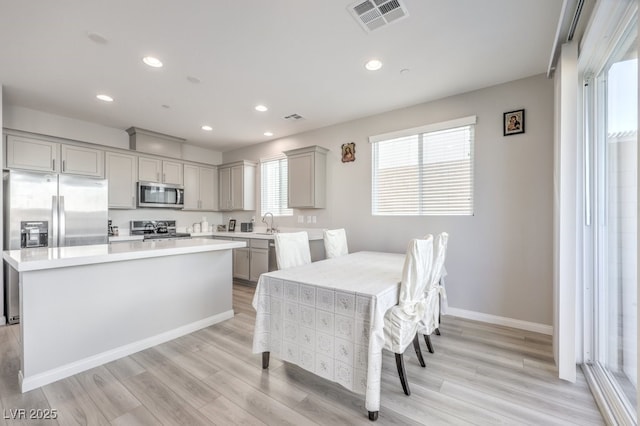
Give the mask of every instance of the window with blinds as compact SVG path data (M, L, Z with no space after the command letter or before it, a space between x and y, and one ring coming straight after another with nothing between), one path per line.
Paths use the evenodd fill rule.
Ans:
M373 161L372 208L372 215L405 215L409 216L456 215L473 215L473 148L475 121L475 116L372 137L371 136Z
M267 212L271 212L275 216L292 216L294 210L287 208L288 196L288 176L287 159L285 157L273 159L265 160L261 162L261 214L263 215Z

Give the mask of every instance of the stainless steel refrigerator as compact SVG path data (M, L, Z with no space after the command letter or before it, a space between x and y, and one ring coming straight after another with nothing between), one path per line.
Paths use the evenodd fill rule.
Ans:
M54 247L104 244L108 243L108 188L107 180L67 175L45 174L32 172L10 171L4 174L4 198L5 250L26 249L30 247ZM9 323L19 322L19 289L17 272L5 264L5 298L7 318Z

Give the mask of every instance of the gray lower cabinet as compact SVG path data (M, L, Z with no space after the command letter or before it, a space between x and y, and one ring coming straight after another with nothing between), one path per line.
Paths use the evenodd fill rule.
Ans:
M250 240L245 238L230 238L231 240L236 241L245 242L247 247L233 249L233 278L241 279L245 280L249 280L250 276Z
M257 282L262 273L268 272L268 248L269 240L265 239L230 238L235 241L243 241L247 243L247 247L234 249L233 252L233 278L240 279L253 282ZM222 237L214 237L218 239L230 239Z
M269 271L269 257L268 248L269 240L263 239L251 239L250 268L250 281L257 282L261 274Z

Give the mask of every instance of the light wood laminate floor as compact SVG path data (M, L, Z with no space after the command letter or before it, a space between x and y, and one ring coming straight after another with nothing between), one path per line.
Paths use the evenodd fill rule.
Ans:
M218 425L241 424L258 425L307 424L346 425L363 424L393 425L442 424L465 425L600 425L603 421L580 370L575 385L559 380L553 363L550 336L449 317L443 317L442 336L432 336L436 354L429 354L422 344L427 368L420 368L411 347L406 352L405 363L412 393L409 398L403 394L396 371L393 354L384 354L380 417L376 424L368 421L363 397L296 367L272 358L270 368L262 371L260 355L251 354L252 333L255 314L250 304L255 288L235 283L234 288L235 318L21 395L18 386L18 329L15 325L0 328L0 425L26 424L63 425L87 424L106 425ZM14 421L7 418L18 409L39 409L57 409L57 420L32 420Z

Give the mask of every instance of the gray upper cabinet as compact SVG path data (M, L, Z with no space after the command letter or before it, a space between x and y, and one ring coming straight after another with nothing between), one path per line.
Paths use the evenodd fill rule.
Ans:
M20 169L50 172L58 172L60 164L59 159L59 148L60 144L53 142L11 135L7 135L6 142L6 167L12 169Z
M224 211L255 210L255 191L256 163L247 161L241 161L239 162L226 164L219 166L218 170L219 178L219 210Z
M21 169L48 172L78 175L97 177L104 177L104 151L99 149L55 142L38 139L12 135L7 135L6 144L6 167L12 169Z
M197 210L214 211L218 209L218 174L216 168L210 167L204 167L188 164L184 164L184 185L185 191L184 210Z
M61 144L61 173L79 175L98 177L104 177L104 151L96 149L71 145Z
M287 156L288 168L288 208L326 208L326 157L327 149L319 146L311 146L303 148L286 151L283 153Z
M106 159L106 177L109 181L108 192L109 208L126 209L136 209L136 203L137 160L137 156L116 152L111 152L107 151L105 155Z
M183 165L181 162L164 160L147 157L139 157L138 162L138 175L139 181L154 182L181 185L183 185Z

